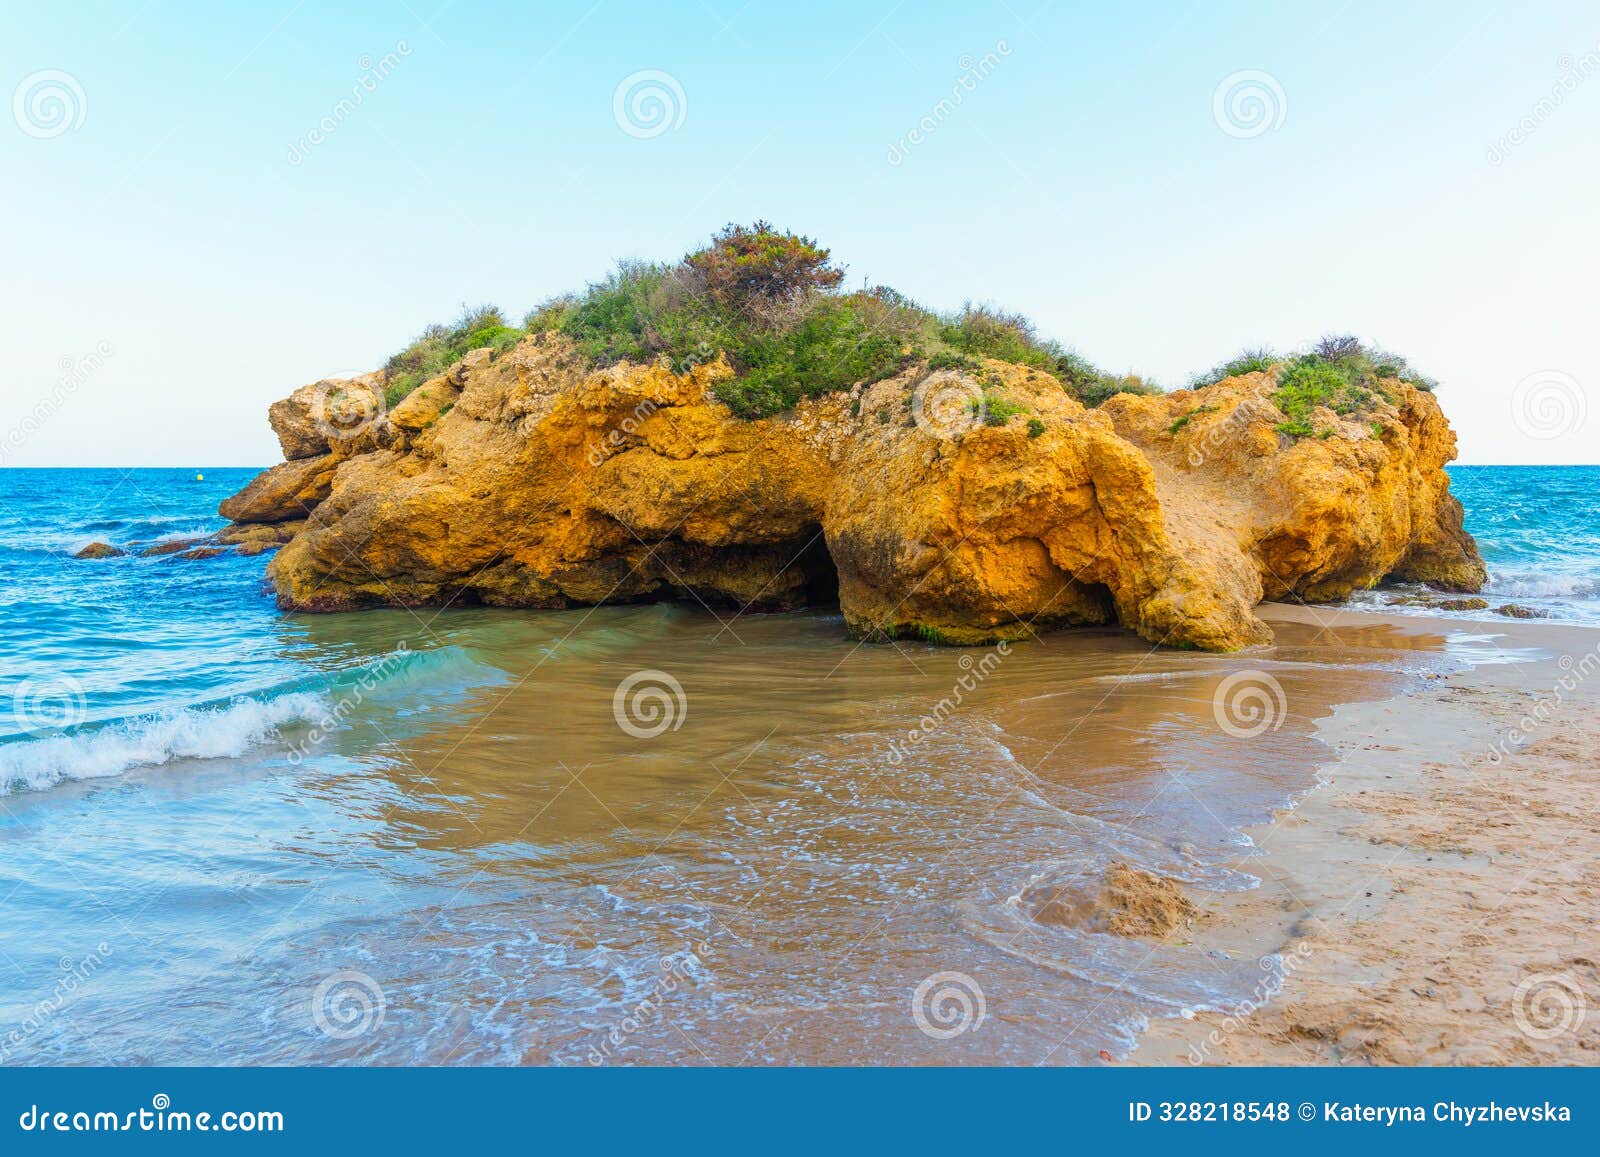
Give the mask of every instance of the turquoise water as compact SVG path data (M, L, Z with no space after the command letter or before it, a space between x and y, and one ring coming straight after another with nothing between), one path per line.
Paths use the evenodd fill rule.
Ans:
M0 473L0 633L5 641L5 668L0 700L10 712L0 730L0 792L44 789L60 782L112 775L172 759L239 755L285 725L313 720L327 692L336 691L388 657L389 684L429 677L447 686L484 676L452 652L394 655L389 643L397 634L383 618L323 632L318 620L291 621L278 613L263 587L264 558L227 555L198 561L141 553L169 540L200 536L226 525L215 513L217 503L255 475L251 470L219 469L202 472L182 470L7 470ZM115 543L128 557L93 562L70 557L93 540Z
M1600 622L1600 477L1600 467L1526 467L1459 467L1452 470L1453 488L1467 509L1467 529L1475 535L1491 575L1484 594L1502 596L1549 610L1553 616Z
M462 609L287 617L263 587L264 558L143 556L149 546L218 529L215 504L252 476L245 470L3 470L0 479L0 1061L7 1063L966 1063L1081 1063L1125 1050L1146 1018L1249 1000L1271 966L1037 922L1029 915L1039 894L1081 895L1112 858L1220 891L1254 884L1232 864L1253 850L1242 830L1314 785L1313 723L1337 702L1382 693L1406 672L1450 661L1451 639L1358 627L1321 636L1284 627L1274 648L1242 658L1155 652L1117 630L1068 632L1016 647L906 759L905 735L971 668L958 652L919 646L861 648L845 641L837 614L716 618L696 607L648 606L547 613ZM1600 470L1476 469L1455 474L1499 589L1565 617L1594 619L1600 551L1593 497ZM906 1003L922 980L950 972L982 984L988 1021L950 1041L920 1030ZM1250 737L1217 730L1216 690L1247 672L1269 672L1283 695L1274 727ZM682 687L655 700L674 725L643 739L620 728L616 691L631 676L666 672ZM129 552L93 562L70 556L95 539Z
M1509 602L1533 609L1546 618L1595 625L1600 621L1600 466L1460 466L1451 468L1452 490L1464 504L1467 530L1476 538L1490 575L1482 594L1492 605L1487 611L1465 613L1460 617L1503 622L1493 608ZM1433 614L1427 609L1387 606L1387 597L1380 591L1357 596L1353 604L1400 614Z

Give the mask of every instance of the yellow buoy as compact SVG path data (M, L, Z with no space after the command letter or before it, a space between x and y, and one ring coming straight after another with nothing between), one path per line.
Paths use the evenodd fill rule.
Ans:
M195 481L200 482L204 482L204 477L203 473L197 473L195 477Z

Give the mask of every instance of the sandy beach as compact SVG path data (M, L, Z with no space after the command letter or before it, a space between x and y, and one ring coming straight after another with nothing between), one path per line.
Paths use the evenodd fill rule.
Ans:
M1137 1064L1306 1065L1580 1065L1600 1063L1600 819L1595 793L1600 774L1600 631L1563 624L1483 624L1498 660L1465 673L1425 677L1394 699L1342 706L1319 723L1317 735L1335 754L1322 771L1325 784L1250 836L1266 854L1240 865L1263 879L1255 891L1225 896L1193 895L1203 914L1186 936L1235 958L1281 956L1283 972L1264 967L1257 999L1241 1011L1156 1021L1130 1060ZM1281 606L1266 609L1272 619L1329 624L1375 620L1370 614ZM1410 617L1385 617L1402 631L1459 632L1477 625Z

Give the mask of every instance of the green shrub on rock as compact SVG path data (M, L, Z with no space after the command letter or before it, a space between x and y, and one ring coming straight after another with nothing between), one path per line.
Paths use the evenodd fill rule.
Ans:
M814 240L759 221L749 227L731 224L676 263L627 261L580 293L553 297L525 315L523 328L512 327L494 306L465 311L454 324L431 326L386 365L388 401L392 404L474 348L505 349L527 333L554 332L568 337L593 366L664 359L676 370L724 355L736 374L718 385L718 396L739 416L758 419L790 409L801 399L878 381L920 361L930 368L978 372L985 358L1021 365L1056 379L1065 391L1090 406L1121 392L1157 392L1138 376L1107 374L1059 344L1039 337L1029 319L991 306L967 304L957 313L937 314L883 285L845 292L844 272Z

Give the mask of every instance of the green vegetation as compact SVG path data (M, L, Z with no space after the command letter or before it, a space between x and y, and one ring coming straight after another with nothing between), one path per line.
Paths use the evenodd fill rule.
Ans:
M1253 372L1267 371L1281 359L1270 347L1258 347L1244 350L1230 359L1208 370L1194 375L1190 378L1187 388L1196 389L1233 377Z
M928 356L927 364L930 371L950 369L966 372L975 372L979 367L977 360L969 355L948 349L941 349Z
M473 308L463 307L462 315L451 325L430 325L407 347L390 358L384 367L386 404L391 405L397 403L425 381L442 373L467 353L475 349L489 347L499 352L511 347L524 335L522 330L509 326L500 310L491 304Z
M1198 407L1180 416L1170 424L1167 430L1169 435L1174 435L1191 422L1194 417L1205 414L1217 412L1218 406L1206 404Z
M848 389L857 382L873 382L892 375L905 361L904 342L892 330L874 327L867 312L853 301L818 295L791 324L773 328L755 327L728 351L737 368L744 370L739 377L724 383L718 396L742 417L761 417L788 409L805 397Z
M811 240L759 221L750 226L728 225L706 245L674 263L627 261L580 293L551 298L527 314L519 330L491 306L465 311L452 326L431 326L387 365L387 396L391 404L474 348L506 349L526 333L559 332L572 340L582 355L595 365L664 360L678 371L726 355L737 376L718 385L719 397L738 415L754 418L781 412L805 398L883 379L921 361L930 369L977 373L985 357L1010 362L1050 376L1086 405L1096 405L1118 392L1160 392L1138 376L1106 374L1069 349L1039 337L1026 317L970 303L950 315L928 310L884 285L844 291L844 270L832 263L830 251Z
M1159 386L1135 374L1115 375L1096 372L1092 377L1084 377L1077 380L1075 388L1070 390L1085 406L1096 407L1115 395L1124 393L1143 395L1159 394L1163 392Z
M950 640L946 634L934 626L918 623L896 623L892 621L882 625L871 627L863 633L866 641L879 643L890 642L900 639L915 639L932 645L950 645Z
M740 375L724 385L719 395L738 415L756 418L792 407L801 397L845 389L891 375L904 363L908 336L918 325L908 306L887 290L837 293L844 272L829 263L829 251L804 238L758 222L752 227L729 225L707 246L673 265L623 261L608 278L590 285L582 295L553 299L527 315L528 331L555 330L571 338L585 357L597 365L667 359L678 371L726 353Z
M1306 352L1296 355L1279 355L1268 347L1248 349L1207 371L1193 375L1188 384L1189 389L1200 389L1230 377L1271 369L1275 364L1286 363L1291 367L1313 358L1319 363L1338 367L1342 375L1371 384L1380 379L1395 378L1427 391L1435 390L1437 383L1413 369L1404 357L1367 345L1352 335L1329 335L1321 339Z
M1288 419L1276 427L1289 437L1329 437L1335 432L1330 428L1318 428L1313 421L1314 411L1323 406L1342 416L1363 415L1389 398L1382 381L1394 378L1430 392L1437 383L1415 371L1403 357L1366 345L1352 335L1332 335L1324 337L1304 353L1280 356L1267 348L1251 349L1190 379L1190 389L1201 389L1232 376L1279 367L1272 400ZM1188 422L1187 415L1175 421L1168 431L1174 433ZM1382 437L1382 423L1370 422L1374 437Z
M1306 356L1313 357L1326 364L1338 367L1349 379L1372 387L1381 379L1396 379L1431 392L1438 383L1414 370L1403 357L1363 343L1353 335L1331 335L1321 338Z
M779 232L760 220L753 227L730 225L714 237L712 246L687 255L682 264L700 275L708 296L718 306L731 312L794 300L812 291L837 289L845 273L830 264L830 251L816 246L809 238Z
M1278 427L1281 432L1294 437L1303 437L1317 432L1311 421L1314 410L1324 406L1344 415L1367 409L1379 400L1378 396L1343 364L1326 361L1314 353L1295 358L1280 375L1278 389L1272 394L1272 401L1289 419Z
M1056 378L1067 392L1087 406L1096 406L1118 393L1154 394L1162 390L1135 374L1119 375L1107 373L1060 344L1039 338L1030 320L986 306L968 303L960 314L939 319L936 338L944 347L971 358L986 357L1024 366ZM935 368L934 359L949 356L938 352L930 355L930 368Z
M942 319L937 326L937 338L947 347L971 358L988 357L1054 373L1059 353L1039 339L1031 322L1023 316L969 303L958 316Z
M970 301L957 313L939 314L882 285L844 292L844 271L813 240L758 222L751 226L730 225L677 263L626 261L582 292L549 299L513 327L496 306L467 307L451 325L431 325L385 364L385 399L391 406L476 348L501 353L529 333L560 332L594 365L665 360L678 372L725 355L737 374L718 385L719 396L736 414L753 419L789 410L801 399L875 382L921 362L929 369L982 375L985 395L973 408L990 426L1002 426L1028 408L988 390L1002 379L982 372L983 358L1007 362L1055 379L1067 393L1092 407L1119 393L1158 393L1159 388L1136 375L1107 374L1067 347L1040 337L1026 317ZM1334 430L1316 426L1314 412L1324 406L1339 414L1364 416L1388 397L1381 382L1394 378L1431 391L1436 383L1414 371L1403 358L1344 335L1325 337L1305 353L1281 356L1268 348L1249 349L1190 380L1196 390L1240 374L1278 369L1272 400L1286 417L1277 429L1290 437L1329 437ZM1167 431L1175 435L1197 415L1215 408L1202 406L1173 420ZM1028 419L1029 438L1044 434L1043 421ZM1373 438L1383 437L1382 422L1369 422Z
M974 416L982 418L986 425L993 427L1004 427L1016 415L1028 412L1028 407L999 395L985 391L981 399L974 399L969 405Z
M1325 406L1341 416L1364 414L1388 399L1381 380L1396 378L1432 389L1432 383L1414 374L1401 357L1365 348L1358 339L1346 335L1323 338L1310 352L1294 358L1280 373L1273 401L1289 420L1278 427L1280 431L1296 438L1314 433L1323 438L1330 436L1332 429L1316 430L1311 420L1314 409Z

